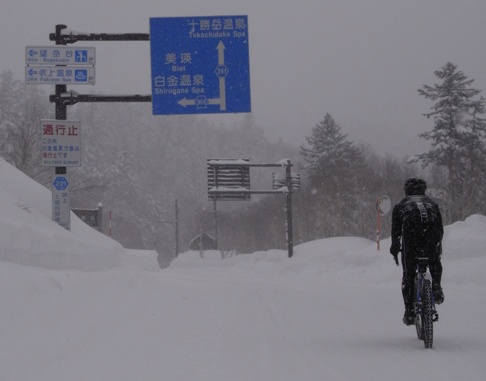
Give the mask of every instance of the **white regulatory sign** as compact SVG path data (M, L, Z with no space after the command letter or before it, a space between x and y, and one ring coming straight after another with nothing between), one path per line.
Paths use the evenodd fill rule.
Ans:
M77 167L81 166L81 156L80 121L56 120L41 120L41 150L42 158L41 162L42 166L53 167Z
M26 65L80 65L95 66L95 47L76 47L78 48L59 46L27 46L25 52L25 61Z

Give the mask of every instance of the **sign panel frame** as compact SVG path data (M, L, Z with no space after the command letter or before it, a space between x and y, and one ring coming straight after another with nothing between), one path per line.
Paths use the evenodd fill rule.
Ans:
M251 112L248 16L234 16L172 17L150 19L150 34L152 77L152 103L154 115L230 113Z

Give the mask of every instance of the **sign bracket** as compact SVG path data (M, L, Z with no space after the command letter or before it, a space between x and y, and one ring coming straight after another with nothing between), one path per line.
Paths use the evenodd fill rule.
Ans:
M57 45L62 45L73 44L79 41L150 41L150 34L140 33L109 34L107 33L96 34L94 33L77 33L79 32L61 33L68 27L65 25L57 24L55 33L51 33L49 36L50 41L55 41Z
M49 97L49 101L52 103L58 103L66 105L74 105L78 103L99 102L151 102L153 96L149 95L99 95L77 94L73 92L64 92L66 93L51 95Z

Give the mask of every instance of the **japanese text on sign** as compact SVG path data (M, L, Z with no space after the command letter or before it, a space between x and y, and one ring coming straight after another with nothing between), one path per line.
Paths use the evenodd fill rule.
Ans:
M33 66L26 66L25 73L26 84L86 84L95 85L95 67L76 67L72 66L63 68L54 66L43 66L35 65Z
M61 46L51 47L53 46L27 46L25 53L25 61L27 65L86 65L95 66L95 47L80 47L76 48Z
M68 167L77 167L81 166L80 147L80 121L42 120L42 137L41 142L42 166Z

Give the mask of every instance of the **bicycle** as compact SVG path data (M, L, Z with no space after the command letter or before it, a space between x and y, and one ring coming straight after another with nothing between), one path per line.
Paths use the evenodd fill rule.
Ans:
M432 287L432 278L429 269L429 257L417 257L417 264L414 288L414 300L415 326L418 339L424 341L424 346L428 349L433 347L433 323L438 321L439 317L435 307L435 302ZM395 261L398 267L398 259L395 255Z
M424 341L425 348L432 348L433 342L433 323L438 321L439 316L435 308L435 302L432 287L432 278L428 268L429 258L425 257L419 257L417 260L417 268L415 284L415 301L414 305L415 309L415 325L418 339Z

